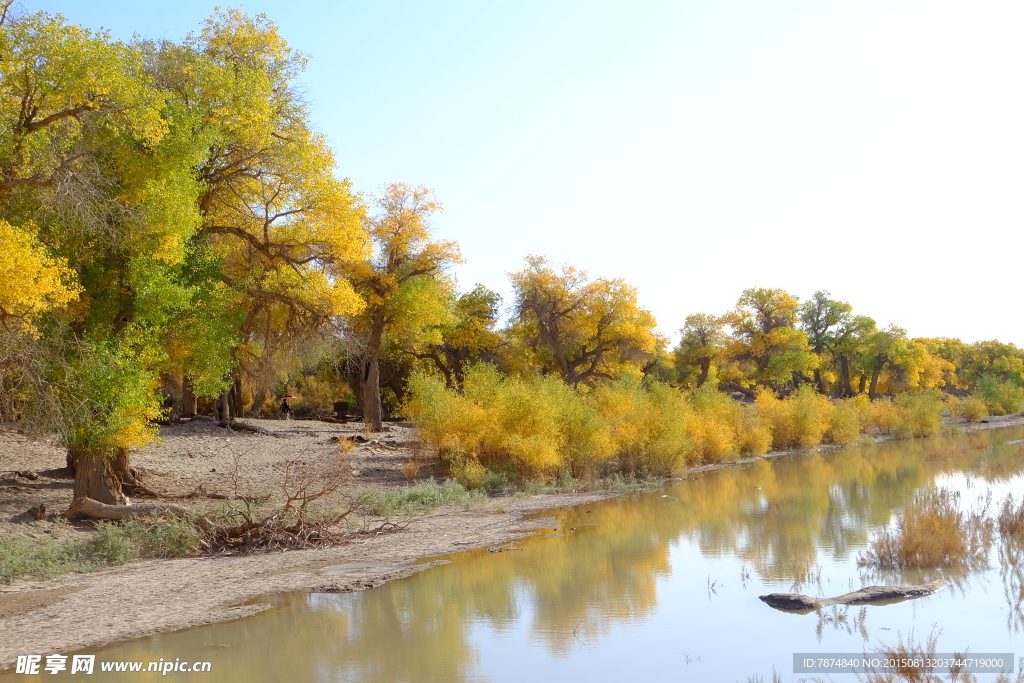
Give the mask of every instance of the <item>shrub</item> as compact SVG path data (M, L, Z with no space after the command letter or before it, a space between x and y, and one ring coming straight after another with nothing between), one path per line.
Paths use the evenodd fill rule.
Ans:
M1003 381L990 376L983 376L979 381L975 396L985 403L989 414L1000 416L1019 412L1024 406L1024 389L1013 382Z
M449 480L439 483L431 478L404 488L384 491L376 490L363 492L358 495L359 502L370 514L381 517L390 517L397 514L404 515L427 511L446 505L456 505L468 508L483 498L482 493L470 491L457 482Z
M983 512L961 512L959 493L943 489L919 491L911 503L898 514L895 529L884 529L872 539L869 549L858 558L858 565L884 569L933 568L957 566L984 566L992 536L992 523Z
M933 390L916 393L907 393L897 396L893 402L897 412L897 422L895 431L897 436L912 436L921 437L936 434L941 428L944 405L940 392Z
M888 434L892 432L899 422L899 415L895 405L891 399L880 399L870 403L870 408L868 414L868 425L875 428L881 433Z
M989 413L985 402L973 395L963 399L961 403L963 419L969 422L976 422L986 417Z
M759 392L757 402L758 414L771 431L773 448L779 449L790 448L813 448L822 442L834 407L827 397L816 393L807 385L799 388L790 398L783 400L776 397L774 393L766 390Z
M833 405L823 439L828 443L837 444L851 444L859 441L861 432L861 412L858 405L849 399L838 401Z
M628 472L646 475L670 475L677 472L689 462L696 459L694 441L689 437L690 407L683 393L662 383L653 383L647 386L633 380L618 380L601 386L591 393L595 408L608 425L620 468Z

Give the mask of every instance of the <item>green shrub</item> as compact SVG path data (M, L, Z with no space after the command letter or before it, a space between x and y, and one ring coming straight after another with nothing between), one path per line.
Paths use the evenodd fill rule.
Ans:
M395 515L406 515L429 511L446 505L459 506L468 508L482 500L484 495L477 491L471 491L456 481L446 480L440 483L432 479L418 482L411 486L402 489L364 491L358 495L358 502L372 515L380 517L391 517Z
M974 395L984 402L989 414L1000 416L1019 412L1024 406L1024 389L1013 382L999 380L991 376L983 376L979 381L977 390Z

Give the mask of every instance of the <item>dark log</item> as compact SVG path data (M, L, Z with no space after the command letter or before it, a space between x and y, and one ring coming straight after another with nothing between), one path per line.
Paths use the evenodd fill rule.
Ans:
M218 426L240 432L253 433L281 438L285 435L276 432L272 432L264 428L257 426L233 421L229 422L221 421Z
M188 509L179 505L164 503L146 503L118 505L109 505L87 497L81 497L75 499L63 515L66 518L79 514L98 519L113 520L121 520L150 515L155 512L161 514L184 515L188 514Z
M807 595L790 593L776 593L760 596L761 600L770 606L779 610L808 612L824 606L841 604L848 605L890 603L933 594L947 587L948 581L938 580L919 585L905 586L872 586L833 598L813 598Z
M730 381L725 384L725 386L733 391L739 392L753 399L756 399L756 393L751 389L744 387L733 381Z

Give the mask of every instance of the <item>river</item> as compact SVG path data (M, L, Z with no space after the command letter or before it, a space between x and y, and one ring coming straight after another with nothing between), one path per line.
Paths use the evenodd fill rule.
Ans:
M1023 653L1020 571L1002 569L994 548L987 568L955 573L938 571L871 574L856 563L874 533L888 525L920 488L941 487L959 491L965 507L1024 490L1024 445L1024 427L1011 428L819 451L694 474L656 490L545 513L557 522L516 544L446 555L447 563L369 591L345 594L285 594L261 599L275 607L250 618L145 638L90 651L100 661L209 661L211 673L168 673L174 681L372 682L639 681L646 680L735 681L812 678L812 673L794 673L794 653L865 653L911 638L920 642L934 635L938 652ZM953 586L932 596L886 605L825 608L805 615L768 608L757 596L772 592L800 592L815 596L835 596L867 585L914 583L937 578L952 579ZM96 671L81 681L134 680L134 675ZM856 680L851 674L838 674L833 680Z

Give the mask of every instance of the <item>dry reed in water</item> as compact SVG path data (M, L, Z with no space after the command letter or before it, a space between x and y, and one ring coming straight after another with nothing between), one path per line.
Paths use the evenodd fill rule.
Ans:
M883 530L874 537L869 548L858 559L858 565L882 569L972 567L985 565L992 539L992 523L983 510L966 512L960 511L960 494L944 489L918 491L911 504L898 514L895 528Z

